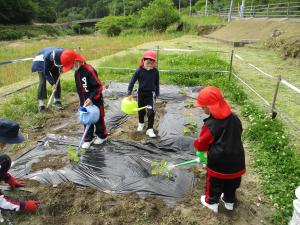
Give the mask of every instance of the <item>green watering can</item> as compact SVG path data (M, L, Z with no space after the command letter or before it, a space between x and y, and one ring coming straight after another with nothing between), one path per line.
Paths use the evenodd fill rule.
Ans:
M206 165L207 163L207 157L206 157L204 152L202 152L196 151L196 156L198 157L192 160L183 162L178 164L174 164L168 165L167 170L170 171L177 167L185 166L188 165L192 165L198 163L200 163Z
M149 105L142 107L138 108L138 103L133 99L129 99L128 97L124 97L126 98L123 98L121 105L121 111L126 114L133 115L137 113L138 111L146 108L148 109L152 109L153 108Z

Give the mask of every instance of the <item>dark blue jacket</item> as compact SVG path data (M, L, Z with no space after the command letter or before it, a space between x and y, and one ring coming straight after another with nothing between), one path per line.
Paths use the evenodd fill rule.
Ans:
M159 72L156 68L149 70L147 70L143 68L138 68L135 72L130 81L128 88L128 95L131 95L135 83L138 79L139 85L138 91L139 93L144 92L150 92L154 91L157 97L160 94L159 89Z
M51 75L50 70L54 67L52 66L60 67L62 66L60 60L60 56L64 50L63 48L57 47L48 47L43 49L42 49L33 60L32 68L32 72L42 72L42 73L44 77L49 83L53 85L56 81L55 80Z

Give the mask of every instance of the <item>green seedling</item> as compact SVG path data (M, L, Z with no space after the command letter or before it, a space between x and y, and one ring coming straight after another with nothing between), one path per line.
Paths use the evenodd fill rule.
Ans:
M72 145L68 145L68 156L69 160L74 162L79 163L80 161L80 156L85 153L85 150L83 149L78 149L80 150L75 149Z
M151 163L151 167L153 167L151 171L152 176L153 175L157 175L159 176L164 175L168 177L169 178L173 177L172 176L171 172L168 169L169 164L164 160L159 161L161 162L153 162Z
M186 100L184 107L187 108L194 108L194 101L190 99L187 101Z
M183 132L185 136L191 135L192 134L196 132L197 128L197 122L193 120L191 121L185 125Z
M179 90L179 93L182 94L186 95L188 90L188 88L184 86L181 86Z

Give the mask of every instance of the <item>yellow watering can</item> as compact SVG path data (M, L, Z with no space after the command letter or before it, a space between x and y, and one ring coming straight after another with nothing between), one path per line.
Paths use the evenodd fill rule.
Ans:
M132 115L136 114L139 110L146 109L144 108L152 109L152 106L148 105L143 107L138 108L138 103L133 99L129 99L128 97L124 97L126 98L123 98L121 105L121 111L126 114Z

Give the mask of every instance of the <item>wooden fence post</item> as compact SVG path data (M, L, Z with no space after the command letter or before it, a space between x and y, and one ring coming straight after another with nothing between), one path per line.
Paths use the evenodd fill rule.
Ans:
M158 70L159 58L159 50L160 48L158 44L157 49L157 68Z
M271 108L271 115L272 119L275 119L277 114L276 110L275 109L275 105L277 98L278 93L281 80L281 76L278 76L278 78L274 94Z
M231 80L232 72L232 66L233 62L234 50L232 50L231 53L230 63L229 70L229 82Z

